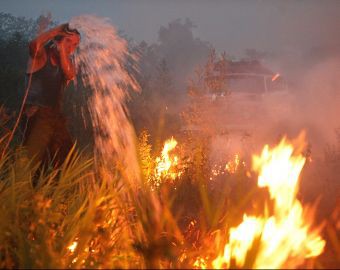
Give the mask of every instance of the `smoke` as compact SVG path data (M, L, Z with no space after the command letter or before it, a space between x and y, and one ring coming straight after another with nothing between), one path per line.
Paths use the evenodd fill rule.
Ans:
M265 58L265 65L270 66L274 72L278 71L288 83L289 88L281 92L274 92L256 97L259 101L248 105L242 99L231 96L226 106L235 111L235 106L238 115L242 115L248 118L248 124L234 118L235 114L224 108L219 112L214 108L216 104L206 104L201 114L207 114L203 117L209 124L214 133L212 145L213 152L224 152L220 156L227 152L243 152L247 154L259 149L266 143L276 143L284 134L294 138L301 130L305 129L314 154L321 155L326 144L334 140L335 130L340 125L337 119L339 105L338 100L339 85L338 81L339 59L326 59L322 54L316 63L306 57L307 53L299 51L281 54L277 53L273 55L269 53ZM126 43L120 41L116 34L112 34L112 27L107 21L92 17L86 21L83 16L71 20L72 24L78 20L78 28L82 28L89 34L84 38L90 40L85 42L83 35L81 51L93 51L89 56L82 52L77 64L80 68L82 63L87 63L85 74L92 74L90 80L88 75L82 78L94 89L110 89L118 87L113 97L107 98L107 91L94 91L94 96L92 100L92 116L95 128L99 134L105 134L105 136L98 136L96 140L96 148L103 156L109 156L113 153L124 152L122 145L133 145L132 139L127 139L124 134L134 133L130 129L126 116L126 109L124 104L127 94L124 87L120 88L119 83L136 85L126 71L118 69L114 71L117 76L112 76L112 71L101 71L104 67L123 62L127 54ZM167 60L171 71L177 71L174 77L176 86L183 89L187 81L180 75L194 73L194 61L188 61L188 54L201 63L203 54L207 54L209 46L198 39L194 39L191 31L192 25L189 21L183 24L177 20L172 23L166 28L161 28L159 44L151 46L155 54ZM240 129L235 133L227 128L235 121L240 123ZM111 137L114 147L107 147L108 141L105 137ZM115 119L104 120L103 115L114 115ZM223 123L228 136L219 134L224 132L219 123ZM107 59L119 59L113 60L114 64L109 63ZM178 59L186 61L186 67ZM113 114L107 112L113 107ZM179 95L176 99L184 99ZM123 137L123 144L119 143ZM240 101L243 105L238 107ZM111 100L107 104L105 100Z
M212 138L212 160L229 158L237 153L248 157L261 149L264 144L275 144L284 136L295 137L303 130L307 132L308 147L314 159L324 157L326 146L336 144L336 132L340 127L340 57L334 57L323 59L314 64L306 65L307 61L300 61L299 65L295 62L293 75L283 78L288 81L288 87L277 91L270 91L266 93L259 93L256 85L248 85L250 94L233 93L227 97L228 101L210 102L206 103L205 113L207 121L217 123L213 127L210 123ZM280 69L285 75L285 68ZM224 128L226 134L221 134Z
M311 140L313 140L312 144L316 146L315 150L319 152L324 148L327 143L334 141L335 135L335 129L340 128L340 121L339 117L340 113L340 83L339 79L340 71L340 57L337 58L327 59L311 67L307 67L304 76L301 76L301 82L297 85L296 94L297 113L295 117L297 123L301 123L306 128Z

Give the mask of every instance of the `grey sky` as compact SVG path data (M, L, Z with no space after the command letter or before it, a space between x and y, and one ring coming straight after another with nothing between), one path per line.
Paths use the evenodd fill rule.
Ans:
M1 0L0 11L27 17L35 17L44 12L50 11L55 19L62 21L67 21L73 16L84 14L92 14L111 18L112 22L120 29L124 30L127 35L138 41L145 40L149 42L156 41L159 28L178 18L189 18L198 26L194 31L196 36L211 43L219 50L225 50L230 54L239 54L249 47L261 50L279 51L300 51L319 46L340 46L340 0L293 0L236 0L232 1L212 0L114 0L110 1L105 0Z

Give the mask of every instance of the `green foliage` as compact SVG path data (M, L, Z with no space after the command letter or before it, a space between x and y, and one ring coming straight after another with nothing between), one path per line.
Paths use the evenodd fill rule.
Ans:
M32 182L34 168L32 168L22 152L18 151L15 155L8 155L1 161L0 166L1 177L0 188L1 218L0 249L1 267L30 268L60 268L77 267L96 268L100 266L105 268L122 267L130 252L129 248L130 240L126 241L129 227L126 218L127 205L122 205L120 190L114 183L114 179L101 179L100 185L91 171L92 161L82 157L73 151L69 155L62 167L48 170L39 175L38 186L34 188ZM73 253L68 247L76 240L77 246ZM135 266L133 260L129 262L129 266Z
M2 105L6 104L6 107L13 109L19 106L20 98L23 94L25 68L27 60L27 41L19 32L15 32L9 39L5 40L0 40L0 100L2 101Z
M140 163L143 174L146 179L150 178L153 172L154 168L154 164L151 151L152 151L152 147L149 141L150 134L146 131L148 130L143 130L140 134L138 140L139 142L138 153L139 151Z
M28 44L30 40L36 36L39 31L54 26L57 22L52 21L50 15L46 16L42 15L35 20L22 17L16 17L7 13L0 12L0 94L0 103L10 109L15 110L20 106L24 91L24 81L27 61L28 59Z
M122 177L117 175L96 173L92 160L83 153L78 153L73 149L62 166L58 168L49 167L37 176L22 148L6 154L0 161L0 266L7 268L186 268L191 268L198 257L215 258L218 251L222 250L228 236L229 228L238 225L244 212L249 211L254 202L261 203L262 197L253 180L246 177L246 171L241 168L234 174L225 176L219 180L215 179L213 185L208 179L210 168L207 159L207 148L197 147L188 158L188 166L184 174L174 181L165 181L158 190L152 191L145 182L137 191L128 187ZM140 137L140 157L146 168L151 159L151 147L148 141L148 134L145 130ZM331 245L337 250L339 243L335 231L338 212L334 212L327 228ZM247 254L246 267L252 266L259 247L259 238ZM34 188L31 181L38 177L38 185ZM196 146L206 144L198 140ZM319 266L328 264L321 261ZM145 176L149 171L143 170ZM265 209L262 204L259 209Z

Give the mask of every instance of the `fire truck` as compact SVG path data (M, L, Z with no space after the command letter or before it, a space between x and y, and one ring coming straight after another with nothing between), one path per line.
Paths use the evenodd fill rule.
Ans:
M288 89L288 85L283 76L266 68L258 61L226 61L222 59L212 64L210 68L206 68L204 75L204 90L202 95L195 97L196 101L200 104L202 118L204 114L207 122L218 122L218 128L222 133L227 130L229 132L246 132L252 130L261 123L269 119L280 118L291 109L288 105L291 98Z
M266 68L258 61L226 61L222 59L213 63L204 74L204 94L196 98L200 109L201 121L198 125L186 126L185 129L195 132L210 132L209 136L213 137L213 141L219 141L217 148L225 147L229 149L228 152L242 152L241 148L249 148L253 139L258 141L257 135L261 136L280 123L274 123L283 119L285 115L289 115L293 105L292 98L288 88L288 84L283 76ZM278 130L276 136L281 135Z

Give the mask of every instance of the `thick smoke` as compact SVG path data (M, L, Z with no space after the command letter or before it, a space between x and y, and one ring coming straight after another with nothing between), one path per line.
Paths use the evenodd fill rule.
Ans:
M326 147L337 143L337 132L340 127L339 117L340 113L340 57L333 57L323 59L314 64L306 65L306 62L301 62L294 67L294 73L285 77L285 73L289 74L290 69L279 68L281 74L287 82L287 88L280 90L251 96L255 101L248 101L249 97L240 96L234 93L227 97L228 101L222 101L223 105L213 102L207 103L205 110L207 121L218 123L214 126L210 125L212 130L212 151L213 159L217 159L223 156L229 157L236 153L246 156L260 150L264 144L275 144L282 136L295 137L303 130L307 132L308 147L314 159L324 157ZM249 85L249 92L257 93L256 85ZM221 126L225 126L226 134L221 134ZM219 106L218 111L215 106Z

